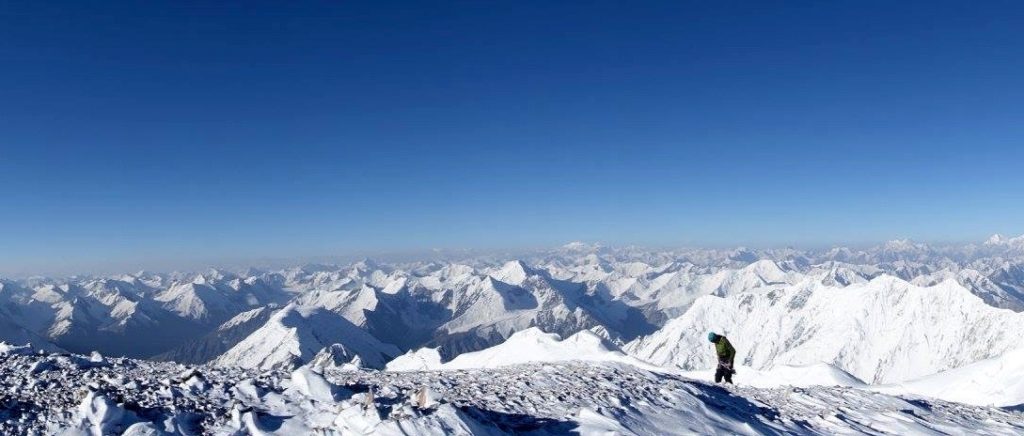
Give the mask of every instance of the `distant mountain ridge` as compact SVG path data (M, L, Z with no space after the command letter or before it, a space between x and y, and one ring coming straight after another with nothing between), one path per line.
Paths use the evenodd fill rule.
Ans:
M888 277L915 288L930 289L954 283L966 290L961 299L976 295L986 307L1024 311L1024 238L995 236L980 244L932 245L900 240L865 249L835 248L816 250L778 249L687 249L657 250L576 243L513 257L486 255L435 261L389 263L366 260L343 266L309 265L270 271L253 269L237 272L213 269L197 273L156 274L144 272L107 277L40 278L0 281L0 327L0 340L35 343L78 352L97 350L105 354L160 358L192 363L228 362L224 354L244 343L248 350L258 350L268 342L252 336L274 332L299 338L291 347L269 349L280 355L268 366L289 366L309 359L323 347L335 345L345 356L360 356L361 365L381 366L386 358L423 347L436 348L444 360L500 344L515 333L534 327L566 338L587 329L617 343L647 340L689 313L694 304L708 298L735 299L779 288L795 299L796 289L859 289ZM345 335L321 334L320 324L351 332ZM869 381L889 377L858 370L854 374ZM286 325L276 321L286 310L297 324ZM310 313L326 323L307 322ZM963 356L963 361L990 356Z

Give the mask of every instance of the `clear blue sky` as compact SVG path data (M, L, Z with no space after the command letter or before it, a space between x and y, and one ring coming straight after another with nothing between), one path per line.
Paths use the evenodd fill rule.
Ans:
M514 247L552 245L577 240L648 244L751 245L854 243L904 237L926 240L976 240L993 233L1024 234L1024 3L1018 2L549 2L225 2L24 2L6 2L0 12L0 271L113 262L339 254L362 250L412 250L436 247Z

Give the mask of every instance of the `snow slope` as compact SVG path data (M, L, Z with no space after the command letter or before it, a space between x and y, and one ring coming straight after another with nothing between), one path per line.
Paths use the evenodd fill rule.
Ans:
M415 371L438 370L442 368L442 358L437 349L425 347L415 351L411 350L404 354L387 363L385 369L388 371Z
M58 351L61 349L45 339L26 329L12 322L6 320L0 319L0 339L5 343L20 345L30 344L38 348L50 351Z
M736 363L761 369L780 364L803 365L825 362L836 366L863 380L875 383L888 383L910 379L962 366L1024 346L1024 314L989 306L954 281L948 280L930 287L917 286L884 274L866 283L839 288L826 286L815 280L806 280L796 285L770 287L722 298L707 296L697 300L691 309L655 333L627 344L626 351L636 357L654 364L672 366L687 370L713 368L715 358L705 334L710 331L726 335L737 349Z
M500 344L483 350L459 355L450 361L441 365L439 369L495 368L526 363L575 361L598 362L614 362L628 364L648 369L656 369L655 367L625 354L612 344L590 331L581 331L563 340L556 334L546 333L535 327L517 332Z
M469 369L474 368L496 368L527 363L575 361L624 363L651 370L661 369L626 355L613 344L607 340L590 331L581 331L563 340L556 334L543 332L540 328L533 327L515 333L502 343L486 349L459 355L447 363L443 363L440 355L436 349L425 348L400 356L387 364L386 369L390 371L408 371Z
M218 357L248 337L267 322L276 309L274 306L265 306L240 313L222 324L214 331L195 339L190 340L167 352L153 357L154 359L199 364L208 362Z
M821 363L802 366L780 365L764 370L758 370L740 365L736 369L737 373L733 377L733 382L741 385L762 388L828 386L857 387L865 387L869 385L850 374L832 365ZM693 371L683 371L682 375L695 379L710 382L714 381L714 369Z
M293 368L311 361L315 355L325 347L340 343L348 352L360 357L362 364L372 368L383 368L386 362L401 353L394 345L383 343L337 314L324 309L301 307L291 304L274 313L264 325L213 361L213 365L263 369L284 368Z
M1017 349L993 358L987 359L954 369L901 383L875 388L880 392L895 394L911 394L982 406L1013 406L1024 405L1024 349Z

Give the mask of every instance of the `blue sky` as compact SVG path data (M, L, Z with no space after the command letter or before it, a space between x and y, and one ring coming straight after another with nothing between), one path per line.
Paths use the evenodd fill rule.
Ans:
M562 2L391 2L249 2L218 6L203 2L17 2L4 5L0 22L0 272L186 260L325 255L367 251L545 246L580 240L657 245L822 245L902 238L949 241L981 239L992 233L1024 234L1024 30L1024 5L1018 2Z

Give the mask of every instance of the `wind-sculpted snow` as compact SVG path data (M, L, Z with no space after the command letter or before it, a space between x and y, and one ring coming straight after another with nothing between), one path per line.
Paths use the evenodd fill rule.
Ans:
M224 435L259 434L423 434L565 434L569 433L642 435L653 434L831 434L844 433L907 434L947 433L1016 434L1024 430L1024 418L1019 411L907 399L851 388L765 389L714 386L663 373L651 373L631 365L568 362L435 372L386 373L330 369L322 375L305 366L290 372L184 365L126 359L87 358L73 355L11 353L0 358L0 394L5 405L0 430L4 434L201 434Z
M399 372L329 369L321 373L311 366L289 371L259 371L73 355L15 352L0 358L0 400L4 405L0 425L1 434L136 435L166 434L255 435L335 434L424 435L460 434L489 435L521 433L561 435L570 433L639 435L656 434L822 434L852 433L899 434L1018 434L1024 430L1024 416L1020 412L920 400L909 400L853 388L780 388L720 387L666 373L650 372L630 365L568 362L511 366L493 369Z
M763 370L758 370L744 366L737 366L737 372L732 376L735 383L746 386L765 388L790 387L838 386L851 387L867 387L867 384L854 376L832 365L821 363L809 365L796 366L790 365L779 365ZM714 380L715 368L696 371L683 371L683 375L690 378L711 382Z
M627 345L627 351L639 358L658 365L673 366L689 370L714 367L714 355L708 351L707 332L712 331L728 336L737 349L737 363L760 369L776 364L808 365L822 361L833 364L865 381L880 383L902 381L965 365L1024 346L1024 314L989 306L954 281L948 280L930 287L919 287L890 276L881 276L866 283L836 289L811 280L790 286L771 286L722 298L711 296L701 297L690 310L653 335L639 339Z

